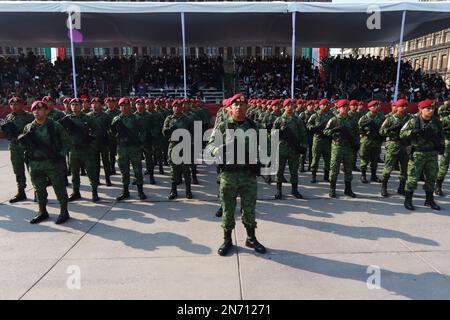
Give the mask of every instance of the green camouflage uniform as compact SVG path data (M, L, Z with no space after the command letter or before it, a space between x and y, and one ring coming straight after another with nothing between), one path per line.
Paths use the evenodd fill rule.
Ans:
M110 173L115 172L115 168L117 149L117 139L115 135L113 134L109 134L108 139L108 154L110 165ZM107 109L105 112L109 117L111 121L110 124L115 117L120 115L121 113L120 109L118 108L114 108L113 110Z
M361 161L360 166L362 172L366 171L369 164L373 174L376 172L378 165L378 160L381 153L381 147L384 139L380 135L379 130L384 120L384 116L380 113L373 115L369 112L362 116L358 122L360 137L360 151L359 153Z
M109 155L109 147L108 142L110 134L110 128L112 120L108 114L103 111L97 113L93 111L89 113L88 112L88 116L92 118L98 128L95 144L96 150L98 150L103 166L105 177L109 178L111 174L111 165Z
M445 142L445 147L444 154L439 156L439 168L438 175L437 179L443 181L448 171L450 159L450 112L447 116L442 118L442 126L444 130Z
M154 161L154 157L153 142L154 140L152 135L154 131L155 126L154 122L154 118L150 112L144 111L143 113L135 112L136 117L138 118L141 123L141 128L143 129L142 142L143 151L145 158L146 168L149 173L153 173L154 167L155 166Z
M307 128L313 135L312 155L312 159L311 170L314 175L318 170L320 158L323 157L324 165L324 171L328 173L330 169L331 149L331 141L330 137L324 134L324 130L329 120L335 116L330 110L325 111L323 113L319 111L311 116L307 124Z
M312 161L312 152L313 138L313 134L310 130L306 129L307 141L307 147L302 155L302 160L301 158L302 165L302 169L306 161L306 154L308 154L308 165L309 169L310 169ZM309 120L316 112L315 111L309 112L306 108L299 116L299 117L303 123L305 128L307 128L307 124Z

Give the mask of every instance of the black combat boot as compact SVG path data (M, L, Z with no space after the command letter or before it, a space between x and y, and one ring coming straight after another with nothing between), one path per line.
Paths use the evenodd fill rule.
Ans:
M329 170L325 170L324 173L324 181L329 182Z
M225 256L228 252L230 248L232 248L233 245L231 236L232 232L232 230L228 231L224 231L224 241L223 243L218 250L218 254L222 256Z
M366 184L367 183L368 183L366 175L366 169L361 169L361 175L360 180L361 182Z
M80 176L86 176L86 171L84 167L81 167L80 170Z
M40 203L39 206L39 211L35 217L30 221L30 224L37 224L49 218L49 215L46 209L46 203Z
M440 206L437 205L434 200L434 196L432 191L426 191L426 199L424 205L433 209L434 210L441 210Z
M312 177L310 181L312 183L317 183L316 174L316 172L312 172Z
M9 203L15 203L21 201L27 200L27 196L26 195L25 190L24 188L20 188L19 187L18 192L13 198L9 200Z
M332 198L336 198L336 181L331 181L330 184L329 197Z
M413 193L414 192L406 191L405 192L405 196L404 207L409 210L415 210L415 209L412 203Z
M281 182L277 182L276 187L277 193L275 195L275 199L279 200L282 199L282 184Z
M144 192L143 189L143 185L137 185L138 193L138 197L139 195L140 200L144 200L148 198L147 197Z
M171 190L168 196L168 199L171 200L175 199L178 195L177 192L177 185L176 183L172 183Z
M247 234L247 238L245 244L246 246L254 249L256 251L255 252L263 254L266 253L266 249L261 243L260 244L256 238L255 233L255 228L246 228Z
M381 181L381 179L379 179L376 173L376 169L372 169L371 172L371 182L375 182L380 183Z
M107 175L105 176L106 186L110 187L108 186L112 186L111 179L110 180L110 175Z
M384 197L388 197L389 195L387 189L388 180L384 178L382 181L381 190L381 195Z
M222 217L223 213L223 210L221 205L215 214L216 217Z
M123 187L122 194L115 199L118 201L120 201L130 198L129 187L128 185L123 185Z
M354 194L352 190L351 182L345 182L345 185L344 194L353 198L357 197L356 196L355 192Z
M297 183L293 183L292 185L292 189L291 193L295 198L299 199L303 199L303 197L298 191L298 185Z
M79 189L74 187L73 192L70 196L68 200L70 202L80 199L81 199L81 195Z
M159 162L159 174L163 175L164 174L164 170L162 162Z
M111 175L115 175L117 174L115 168L115 163L111 163L110 174Z
M58 217L56 222L55 223L59 225L60 224L62 224L71 218L70 217L68 210L68 205L65 201L65 203L61 203L60 213Z
M400 179L399 181L399 185L397 191L398 194L405 195L405 190L406 180L404 179Z
M434 191L437 196L442 196L444 195L442 189L443 180L439 179L437 180L436 181L435 189Z
M92 191L92 201L95 202L99 201L100 199L98 195L98 192L96 187L94 188L93 186Z
M191 185L190 183L186 183L186 198L188 199L192 199L193 197L191 189Z

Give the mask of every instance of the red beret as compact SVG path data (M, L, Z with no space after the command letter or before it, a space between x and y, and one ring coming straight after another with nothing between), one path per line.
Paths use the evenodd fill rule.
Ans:
M342 106L347 106L349 101L346 99L340 99L342 100L338 100L336 104L336 107L339 108L344 107Z
M356 100L351 100L349 103L349 105L358 105L358 101Z
M18 103L22 104L23 102L22 98L15 96L11 98L10 98L8 102L10 104L14 103Z
M294 103L294 100L289 98L290 99L285 99L283 102L283 107L287 107L285 106L291 103Z
M359 105L364 105L364 102L363 101L359 101L358 104Z
M127 98L120 98L118 105L120 106L122 104L130 104L130 100Z
M421 109L426 108L432 105L433 101L434 100L427 99L425 100L424 100L418 103L418 108Z
M404 106L408 105L408 101L405 99L400 99L398 100L391 105L395 106L394 105L398 107L400 106Z
M87 100L88 100L88 96L86 95L81 95L80 98L82 101Z
M91 103L93 103L97 102L101 103L100 98L96 97L95 97L91 99Z
M68 98L64 98L63 101L64 104L70 104L71 98L67 97Z
M42 102L46 102L50 101L54 102L54 99L50 96L45 96L42 98Z
M274 99L273 101L272 99L271 106L272 106L276 105L280 103L281 103L281 99Z
M153 100L151 99L145 99L144 102L145 104L149 104L153 103Z
M110 101L114 101L115 100L111 97L106 97L104 100L105 103Z
M371 107L376 105L381 103L380 102L376 100L373 100L368 103L368 107Z
M78 103L81 104L81 99L77 98L74 98L70 100L70 104L74 103Z
M38 101L33 102L32 106L31 107L31 111L34 111L36 109L47 108L47 106L45 102L41 101L38 100Z
M143 105L144 101L144 100L140 98L139 98L135 100L135 103L142 103Z
M321 99L319 103L319 105L321 105L325 104L329 102L328 99L324 98L326 99Z
M182 101L183 103L184 99L179 100L177 99L173 101L171 105L173 107L177 106L177 105L181 104Z
M234 101L238 100L244 102L246 101L246 97L241 93L237 93L239 94L236 94L230 98L228 100L227 106L228 104L228 106L233 104Z

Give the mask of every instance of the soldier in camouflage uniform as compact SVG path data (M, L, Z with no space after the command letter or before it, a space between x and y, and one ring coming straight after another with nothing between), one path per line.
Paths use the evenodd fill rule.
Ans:
M90 113L86 114L93 119L95 123L99 130L97 132L98 136L95 137L95 149L97 150L102 162L105 175L105 180L107 187L112 185L110 178L111 174L111 165L109 155L109 150L108 141L110 134L110 128L112 120L108 114L102 110L101 105L100 98L94 97L91 101L92 110ZM100 164L100 159L98 161Z
M177 196L177 186L181 181L183 174L186 186L186 198L192 199L190 164L183 163L179 164L174 163L173 160L172 150L180 142L176 141L171 138L173 132L178 129L188 130L192 134L193 126L192 119L186 116L183 111L182 102L178 100L175 100L172 105L173 109L173 114L169 116L165 119L162 131L163 135L169 140L168 154L171 167L172 182L171 189L168 199L173 201ZM191 157L188 161L192 161Z
M289 167L290 175L290 180L292 187L291 194L298 199L303 199L302 195L298 192L298 177L299 161L300 155L306 147L307 141L306 130L302 121L293 115L294 100L289 99L285 99L283 106L285 109L284 113L276 119L273 125L273 129L278 129L280 142L279 147L279 162L278 171L276 177L276 184L277 192L274 199L282 199L282 180L285 167L287 162Z
M329 196L332 198L336 198L336 184L341 162L344 166L344 177L345 185L344 194L352 197L356 197L352 190L351 184L353 176L352 177L353 161L353 155L359 148L358 128L356 122L348 116L348 100L339 100L336 105L339 110L339 114L328 121L324 131L324 134L332 138L331 160L330 167L330 189Z
M437 112L440 119L446 118L446 117L450 115L450 100L447 100L439 107L438 112Z
M108 154L110 165L110 174L115 176L116 172L115 168L117 149L117 139L114 134L109 134L108 139ZM106 109L105 113L108 115L112 123L112 121L116 116L120 115L120 110L116 105L114 98L110 97L106 97L104 101L105 105L106 105Z
M111 126L112 133L116 136L118 145L117 151L118 153L118 163L120 171L121 171L123 187L122 194L116 198L117 201L121 201L129 198L130 196L129 190L130 178L130 165L132 166L139 197L142 201L147 198L143 190L142 157L142 141L144 132L140 121L136 115L132 113L129 99L125 98L121 98L118 104L122 113L113 119Z
M311 170L312 156L312 155L313 134L310 130L306 129L307 139L307 148L301 156L301 172L305 172L305 168L306 156L308 153L308 171ZM315 108L314 101L311 101L307 106L306 110L305 110L301 113L300 113L299 117L303 123L305 128L307 127L307 124L310 118L314 113L315 115Z
M9 200L10 203L14 203L28 199L25 192L26 184L24 149L18 142L17 139L26 125L34 120L34 118L32 114L24 110L23 100L19 97L12 97L8 102L12 112L7 115L5 124L1 127L7 138L10 142L9 143L10 158L15 176L16 176L16 180L18 192L13 198Z
M354 119L355 122L358 123L360 119L365 113L362 109L364 105L356 100L351 100L349 106L350 110L349 111L349 116ZM354 153L354 171L359 172L360 170L357 165L357 161L358 153Z
M55 100L50 96L46 96L42 98L42 102L43 102L46 104L49 111L47 117L52 120L57 121L58 121L65 116L64 112L61 111L55 108Z
M46 104L41 101L37 101L32 104L31 110L34 116L35 120L25 126L23 134L18 139L25 149L32 183L35 189L36 197L39 207L39 212L29 223L34 224L39 223L49 218L46 207L48 194L46 190L48 180L50 180L60 205L60 213L55 224L61 224L67 221L70 217L67 206L68 204L68 198L65 183L66 174L65 169L65 157L68 152L70 145L70 141L64 128L58 123L52 120L47 117L48 110Z
M72 114L64 117L60 122L69 134L71 140L70 157L72 180L73 192L69 198L69 202L77 200L81 198L80 189L80 169L83 164L88 175L92 189L92 201L98 201L99 199L97 190L99 182L99 158L98 151L95 147L95 137L98 137L100 129L92 118L82 112L80 99L75 98L71 100Z
M444 154L439 156L439 167L435 190L435 194L439 196L443 196L442 185L446 175L448 171L450 159L450 113L441 118L445 139L445 147Z
M329 176L331 153L331 137L324 135L324 129L330 119L334 117L334 114L329 109L329 103L327 99L322 99L319 103L319 111L312 115L307 123L307 127L314 136L313 138L312 155L312 161L311 168L312 176L311 183L315 183L317 182L316 178L319 165L320 158L323 157L324 165L324 181L329 182Z
M160 107L158 99L155 99L154 104L154 112L153 110L156 125L159 127L159 135L155 136L155 162L157 162L159 167L159 174L164 174L164 169L163 164L166 151L164 149L168 147L167 137L162 136L162 130L164 122L166 118L169 114Z
M377 175L378 160L380 157L383 138L379 132L381 126L384 120L384 115L379 111L380 103L374 100L368 103L369 112L362 116L359 121L358 124L360 136L360 153L359 153L361 161L360 165L361 173L361 177L360 179L362 183L367 183L366 171L369 164L370 164L371 174L371 182L381 182Z
M435 203L433 194L438 171L438 154L444 152L444 135L442 125L437 117L434 116L435 109L433 100L426 99L418 104L420 114L416 115L403 126L400 132L400 138L409 140L411 147L410 157L408 165L408 174L405 192L405 200L404 205L407 210L415 210L412 202L413 194L422 173L424 173L425 181L424 189L426 194L426 200L424 205L430 207L435 210L440 210L440 207Z
M153 118L151 113L147 112L145 108L145 103L143 99L137 99L135 103L136 107L136 111L135 114L141 122L141 126L143 130L143 134L142 138L143 144L142 143L146 167L146 171L150 175L149 180L150 184L155 184L154 173L154 160L153 147L152 145L154 140L152 134L154 127Z
M245 143L246 163L240 165L236 161L236 153L234 159L223 159L227 146L236 150L236 141L227 136L226 130L236 130L241 129L245 132L249 130L257 130L257 125L245 116L246 114L247 102L245 98L242 94L238 94L227 100L227 104L231 107L230 112L230 116L226 118L224 122L217 123L214 129L208 144L208 149L211 154L223 160L220 169L220 200L223 210L222 223L222 227L224 231L224 242L218 250L219 255L223 256L227 254L229 250L233 245L231 235L235 225L234 215L237 197L241 196L242 217L242 221L247 231L246 246L252 248L259 253L266 253L265 247L257 241L255 234L256 223L255 216L255 211L257 192L257 187L256 176L259 169L257 162L257 154L250 154L250 142L248 138L245 139Z
M407 149L408 144L407 141L400 139L400 131L404 124L410 120L412 116L407 113L408 102L403 98L392 104L396 111L396 113L386 118L380 129L380 135L386 138L386 152L385 163L382 176L381 196L385 197L389 196L387 190L387 186L390 175L398 162L400 163L399 186L397 192L403 195L405 194L405 187L407 175L408 158Z

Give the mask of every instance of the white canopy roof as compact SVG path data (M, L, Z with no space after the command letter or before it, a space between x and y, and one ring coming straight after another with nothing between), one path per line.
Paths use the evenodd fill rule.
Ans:
M450 27L450 2L388 2L376 4L381 12L381 29L369 30L366 25L367 20L371 14L367 12L369 7L368 3L259 2L147 2L23 1L2 1L0 5L0 44L11 46L34 46L65 47L69 46L68 30L66 26L67 13L74 4L81 13L81 26L80 31L83 36L83 42L76 45L90 47L125 46L181 46L181 27L180 12L185 12L186 46L219 46L290 45L292 38L292 24L291 13L296 11L296 40L298 46L309 47L356 47L385 46L399 42L402 12L406 11L404 41Z

